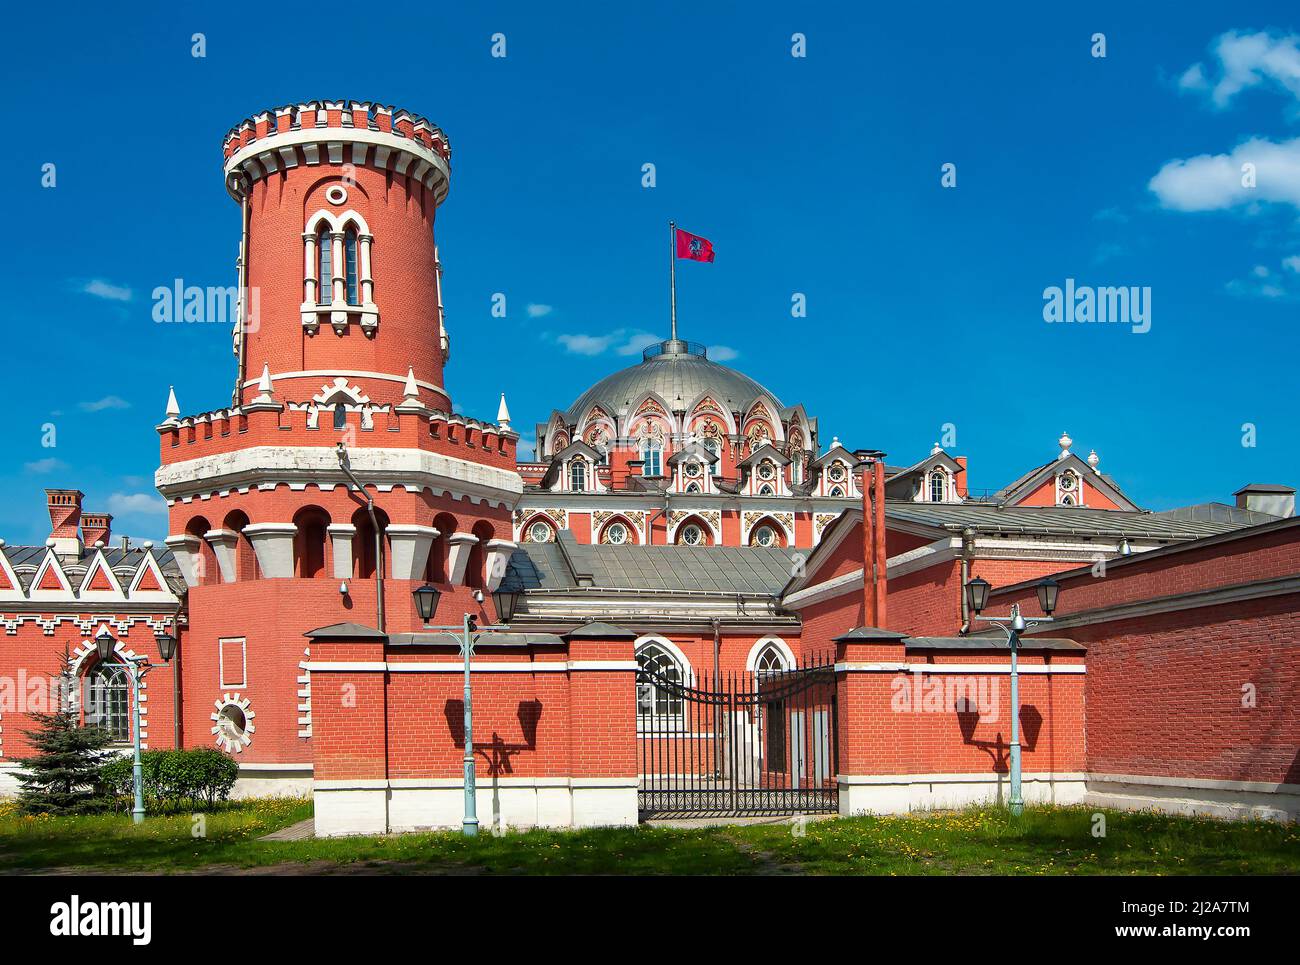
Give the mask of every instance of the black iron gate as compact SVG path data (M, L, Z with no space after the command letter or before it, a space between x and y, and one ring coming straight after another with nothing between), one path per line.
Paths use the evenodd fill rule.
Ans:
M818 663L781 671L732 673L719 676L709 690L679 678L673 668L643 669L637 675L638 726L640 769L638 802L642 817L783 814L836 811L838 807L836 683L833 663Z

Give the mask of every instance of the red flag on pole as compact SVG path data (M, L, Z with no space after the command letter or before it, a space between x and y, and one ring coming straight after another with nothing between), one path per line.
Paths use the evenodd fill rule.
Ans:
M709 240L682 230L678 228L675 232L676 246L676 255L680 258L712 263L714 259L714 253L712 245Z

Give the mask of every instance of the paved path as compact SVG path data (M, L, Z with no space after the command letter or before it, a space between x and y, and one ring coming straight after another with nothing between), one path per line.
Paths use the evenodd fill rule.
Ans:
M310 839L314 837L314 818L309 818L302 821L283 828L261 837L257 840L266 841L288 841Z

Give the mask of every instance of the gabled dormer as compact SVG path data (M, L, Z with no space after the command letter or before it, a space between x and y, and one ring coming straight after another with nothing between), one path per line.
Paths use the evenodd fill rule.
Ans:
M746 458L739 463L741 491L747 495L760 496L784 496L791 495L785 475L791 460L770 443L765 443L757 448Z
M857 462L856 457L842 446L836 436L827 452L813 461L810 468L816 479L810 479L810 495L837 498L860 498L860 492L855 482L853 468Z
M671 477L671 491L692 494L707 494L717 492L716 481L720 465L720 458L713 449L699 442L692 441L675 453L667 460Z
M1071 451L1072 440L1066 433L1057 441L1061 451L1053 461L1031 470L996 494L995 500L1005 506L1051 506L1136 511L1141 508L1125 495L1113 478L1102 474L1098 467L1100 459L1094 449L1085 462Z
M572 443L556 453L539 485L543 488L555 492L588 493L601 493L607 491L599 479L597 469L603 458L602 452L580 440Z
M909 467L891 475L886 482L886 497L892 499L939 503L962 503L965 490L965 466L956 459L950 456L936 443L928 457Z

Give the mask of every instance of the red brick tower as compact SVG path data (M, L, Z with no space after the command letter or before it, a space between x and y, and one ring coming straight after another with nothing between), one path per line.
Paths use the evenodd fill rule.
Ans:
M411 590L428 580L445 592L440 617L470 610L491 621L490 603L475 603L474 590L492 590L498 562L512 550L510 516L522 487L514 467L517 433L453 414L442 376L449 348L442 322L434 216L448 189L450 153L445 135L428 121L403 111L364 103L324 101L279 108L241 122L224 140L225 181L243 216L240 267L244 309L234 337L239 382L232 407L183 418L173 395L161 426L161 464L155 481L170 505L170 545L188 581L189 632L182 639L185 744L215 744L239 754L247 775L309 776L313 711L304 632L334 623L353 623L391 633L419 629Z

